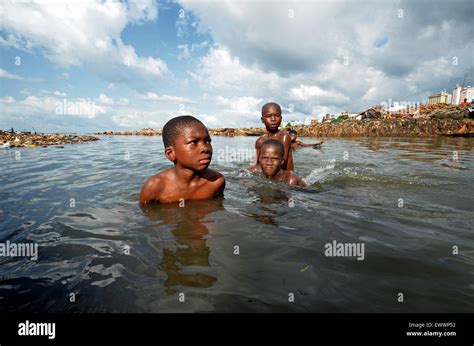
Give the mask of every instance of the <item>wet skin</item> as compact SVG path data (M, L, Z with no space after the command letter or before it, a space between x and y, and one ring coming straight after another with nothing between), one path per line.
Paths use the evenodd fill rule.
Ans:
M318 143L310 144L306 144L301 141L295 140L297 139L297 135L293 133L289 134L291 141L291 145L292 149L295 149L303 147L313 147L322 145L325 142L323 141L322 141Z
M165 148L165 154L168 159L174 163L174 167L165 170L153 176L146 181L143 186L139 198L140 204L146 204L154 201L161 202L175 202L182 199L186 200L195 199L205 199L217 196L222 195L225 187L225 179L221 174L208 168L212 158L212 150L211 139L206 128L202 125L196 122L187 125L181 129L180 134L173 145Z
M261 144L265 141L269 139L275 139L279 141L283 144L285 150L284 155L284 163L281 169L288 170L293 170L293 159L291 149L291 140L289 135L287 131L281 131L278 129L281 123L282 119L281 112L281 107L274 105L269 105L263 109L262 114L261 120L265 125L267 133L259 138L256 142L256 157L257 159L256 164L260 163L259 162L260 150Z
M259 165L253 165L247 169L252 172L261 171L263 175L270 179L286 183L290 185L302 186L302 187L306 186L302 179L293 173L289 170L282 170L281 168L284 163L284 160L281 152L279 148L272 146L268 145L262 150L259 159Z

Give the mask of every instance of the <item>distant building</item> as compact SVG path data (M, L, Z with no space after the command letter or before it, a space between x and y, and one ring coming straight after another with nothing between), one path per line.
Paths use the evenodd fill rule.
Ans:
M443 91L439 93L438 94L432 95L428 97L428 104L439 104L441 103L445 104L449 104L451 101L451 95L446 92L447 91Z
M464 87L464 88L458 85L454 88L452 93L451 104L456 105L460 104L465 99L469 100L467 101L471 103L474 99L474 88L470 86Z
M355 113L347 111L343 111L345 112L341 112L341 116L347 116L349 120L350 119L353 119L358 117L359 113Z
M295 126L299 126L303 125L303 121L299 120L295 120L288 123L293 127Z

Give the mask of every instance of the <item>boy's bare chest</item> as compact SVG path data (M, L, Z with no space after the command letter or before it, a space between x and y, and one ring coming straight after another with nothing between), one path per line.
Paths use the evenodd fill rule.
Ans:
M208 182L201 182L191 185L183 185L175 184L166 186L161 192L159 198L160 200L177 201L193 199L203 199L208 198L213 196L214 192L214 188L212 184Z

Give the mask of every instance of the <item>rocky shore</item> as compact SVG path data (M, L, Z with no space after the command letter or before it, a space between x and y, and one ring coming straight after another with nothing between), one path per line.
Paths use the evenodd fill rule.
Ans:
M349 121L338 123L324 123L296 128L299 136L320 137L417 137L426 137L444 135L457 133L460 134L474 133L474 120L468 119L459 120L449 119L378 119L376 120L368 119L357 121Z
M300 136L319 137L390 137L395 136L410 137L424 137L455 134L460 135L474 134L474 122L472 109L455 105L439 104L430 104L428 105L420 105L413 109L400 109L396 112L385 110L379 105L359 113L354 117L343 115L335 119L329 119L321 123L315 122L309 125L294 127ZM261 136L266 132L263 123L261 127L241 128L208 128L210 135L215 136ZM161 130L155 130L151 128L145 128L137 131L116 132L112 131L99 132L94 134L101 135L146 136L161 136Z
M209 128L209 132L211 135L220 136L260 136L264 134L265 134L265 129L266 128L263 127L259 128Z
M137 131L133 131L117 132L111 131L97 132L93 134L100 135L108 135L129 136L156 136L161 135L161 131L152 129L153 128L145 128Z
M330 122L314 123L309 126L303 126L296 129L301 136L322 137L384 137L401 136L424 137L455 134L461 135L474 133L474 123L471 112L467 107L463 107L443 104L433 104L429 105L422 105L412 111L403 109L397 112L389 112L377 107L372 108L360 113L361 119L359 120L342 116Z
M71 144L96 141L100 139L99 138L92 136L67 135L63 134L33 134L30 132L8 132L0 130L0 144L2 148L17 147L24 147L31 148L38 147L57 146L61 147L65 144Z

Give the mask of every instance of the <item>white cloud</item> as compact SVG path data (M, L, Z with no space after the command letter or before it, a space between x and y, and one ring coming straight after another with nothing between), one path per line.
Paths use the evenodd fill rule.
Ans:
M134 1L127 3L108 1L91 0L66 2L59 1L29 2L0 2L0 10L3 14L1 28L7 33L0 43L29 51L34 48L39 48L46 58L63 67L74 66L84 67L111 81L121 82L135 79L162 78L168 70L166 63L157 57L139 57L133 46L123 43L120 34L128 23L143 23L157 18L157 7L153 1Z
M106 95L104 94L100 94L99 97L99 102L104 105L110 106L115 104L114 100Z
M238 56L232 56L227 48L222 47L220 48L212 48L206 56L202 57L196 71L188 71L192 78L204 88L213 89L223 89L239 90L254 91L261 90L261 86L265 85L266 91L274 91L278 89L280 78L276 73L266 73L261 71L256 67L250 67L242 65Z
M58 91L56 91L52 93L57 96L61 96L66 97L67 95L66 93L62 93Z
M15 80L24 80L24 78L18 75L13 74L1 68L0 69L0 78L3 78Z
M106 113L106 109L97 105L92 101L88 99L78 98L71 99L54 97L52 96L41 96L29 95L25 99L17 101L11 97L7 96L2 99L3 106L2 107L5 114L9 116L16 116L29 117L33 118L39 115L47 117L75 117L92 119L99 115Z
M336 100L342 100L347 101L350 99L346 96L341 94L341 93L324 90L319 87L315 85L307 86L309 85L301 85L291 89L289 94L296 100L303 101L307 101L316 98L323 99L327 102L335 101Z
M361 110L381 101L392 99L426 102L427 95L461 82L465 71L473 69L472 13L472 4L468 1L460 0L451 4L436 0L436 6L430 6L426 3L390 1L378 2L330 1L272 2L246 1L242 2L230 1L223 2L180 0L181 5L199 19L199 31L212 33L215 43L208 55L204 57L196 70L189 73L208 93L230 91L234 96L251 95L255 97L272 98L281 103L292 103L304 113L309 113L313 107L326 107L330 110ZM405 15L400 18L398 11L402 7ZM456 58L460 62L456 66L451 60ZM289 17L289 9L293 10L294 18ZM241 57L235 64L234 57ZM382 41L386 43L382 45L375 44Z
M15 99L11 96L7 96L9 95L2 97L0 100L1 103L14 103L15 101Z
M142 94L138 95L138 98L144 100L150 101L165 102L169 102L186 104L187 103L195 103L194 101L190 99L185 97L175 96L165 95L167 94L159 95L158 94L151 92L147 92L146 94Z
M118 102L117 100L117 105L119 105L124 106L129 104L129 100L126 98L119 98Z
M182 44L177 46L178 48L178 49L182 50L182 53L179 54L178 59L181 60L186 60L191 58L191 55L190 50L188 44Z
M220 109L228 111L235 112L243 116L248 115L254 116L260 114L260 110L263 99L259 98L249 97L237 97L227 98L220 96L216 96L216 104Z

